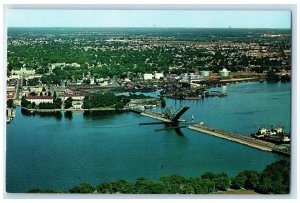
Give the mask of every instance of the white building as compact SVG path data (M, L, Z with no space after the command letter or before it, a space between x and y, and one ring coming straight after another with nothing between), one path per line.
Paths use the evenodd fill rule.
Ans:
M83 101L72 101L72 108L75 109L81 109L83 104Z
M51 96L33 96L29 95L26 97L26 101L27 100L30 102L35 102L36 106L37 105L41 103L53 103L53 97Z
M12 69L12 75L33 75L35 74L35 70L31 68L28 68L22 67L20 68L16 68Z
M213 72L206 70L202 70L201 72L200 70L200 75L204 77L208 77L212 75L210 74Z
M68 99L70 97L74 100L83 100L85 96L86 95L81 95L75 94L65 93L64 96L64 100Z
M164 77L163 73L155 73L154 76L155 79L159 79L164 78Z
M144 80L152 80L153 76L153 74L147 73L146 72L143 76Z
M225 68L223 68L223 69L219 71L220 76L223 77L228 77L230 75L230 71L229 71Z

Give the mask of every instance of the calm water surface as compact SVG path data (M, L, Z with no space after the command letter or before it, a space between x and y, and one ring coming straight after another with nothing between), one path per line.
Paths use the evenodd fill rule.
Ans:
M232 176L245 169L263 170L265 166L284 157L271 153L262 151L239 144L186 129L154 132L155 129L164 127L163 125L139 126L140 122L156 121L130 112L119 114L85 116L81 113L73 113L72 117L64 116L60 117L50 116L30 116L22 114L20 108L17 108L17 114L12 123L7 125L6 190L10 192L24 192L31 188L48 188L67 189L82 182L96 184L107 181L113 181L121 178L133 182L138 177L142 176L155 180L164 175L178 174L185 176L198 176L207 171L218 172L224 172ZM211 98L195 101L182 101L167 99L167 105L174 105L178 108L183 105L187 105L192 108L183 116L189 123L193 114L196 121L202 121L209 125L239 133L248 136L251 132L256 131L259 125L276 124L284 125L287 131L290 132L290 83L278 83L272 84L253 82L249 83L241 83L215 89L229 93L227 97L221 98ZM155 111L161 111L158 107Z

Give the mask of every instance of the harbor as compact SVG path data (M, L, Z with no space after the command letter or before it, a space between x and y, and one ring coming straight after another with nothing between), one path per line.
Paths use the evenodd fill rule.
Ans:
M139 176L144 176L154 180L165 174L178 174L190 177L195 177L208 171L219 172L220 166L224 172L231 176L235 176L241 171L250 169L260 171L272 162L283 159L289 159L289 157L279 153L272 153L213 136L205 135L198 131L185 128L154 131L158 129L167 128L173 124L165 125L163 121L132 112L99 114L84 116L82 111L72 114L71 118L62 113L59 118L53 114L26 114L21 112L21 107L15 107L16 116L7 127L7 148L8 152L7 163L10 170L7 175L8 182L7 187L12 191L25 191L33 185L40 188L67 188L84 180L93 183L94 180L105 182L115 180L119 178L118 174L128 181L133 181ZM187 122L179 122L178 127L192 124L192 114L195 118L194 122L204 121L207 125L244 135L248 135L257 130L258 124L277 124L280 120L288 133L290 132L289 121L289 109L290 102L282 102L290 98L288 83L271 84L254 82L230 85L227 89L229 95L226 99L215 97L194 101L185 100L181 101L166 98L166 106L173 106L176 110L186 105L191 108L180 117ZM158 114L165 112L167 108L160 106L150 110ZM248 100L254 101L243 108L237 108L241 103ZM270 92L265 100L254 99L263 97L265 91ZM149 123L157 121L157 125L139 125L139 123ZM85 166L88 173L82 174L82 168L73 166ZM284 109L274 115L274 109ZM158 92L146 94L156 96ZM221 91L222 87L211 89ZM25 183L17 185L18 180ZM59 171L68 170L67 174ZM35 148L29 151L33 144ZM71 164L64 160L70 160ZM47 156L43 155L47 152Z

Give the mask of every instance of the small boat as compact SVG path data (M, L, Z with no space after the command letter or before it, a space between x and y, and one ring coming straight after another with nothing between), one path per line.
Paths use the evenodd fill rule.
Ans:
M192 120L194 120L195 119L193 114L192 116Z

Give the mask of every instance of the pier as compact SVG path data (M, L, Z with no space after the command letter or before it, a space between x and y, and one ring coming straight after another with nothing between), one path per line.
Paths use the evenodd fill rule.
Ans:
M268 142L261 140L256 139L248 136L244 136L239 134L209 126L202 123L196 123L198 124L194 124L186 126L179 126L181 127L175 126L156 130L156 131L173 129L186 128L206 134L231 141L251 147L261 150L270 152L274 152L277 150L274 150L276 145L273 143ZM181 120L179 119L182 114L190 108L186 106L185 106L183 107L177 111L173 111L172 109L167 109L165 113L143 112L139 114L145 116L155 119L156 119L163 122L140 123L140 125L149 125L161 123L176 123Z
M245 136L227 131L219 129L202 124L196 124L188 126L189 129L193 130L217 137L235 142L265 151L273 152L272 151L272 150L275 146L275 144L268 142L260 140L258 140L254 138Z

